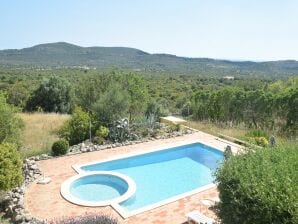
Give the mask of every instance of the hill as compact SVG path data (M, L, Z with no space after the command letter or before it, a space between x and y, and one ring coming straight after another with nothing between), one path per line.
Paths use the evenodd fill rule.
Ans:
M197 74L213 76L223 76L227 75L242 76L258 76L285 77L298 74L298 61L291 60L262 62L217 60L206 58L189 58L166 54L150 54L140 50L132 48L120 47L82 47L63 42L53 43L37 45L29 48L2 50L0 52L0 65L11 67L49 67L53 68L70 67L90 67L104 70L109 69L120 69L136 71L157 72L166 72L180 74Z

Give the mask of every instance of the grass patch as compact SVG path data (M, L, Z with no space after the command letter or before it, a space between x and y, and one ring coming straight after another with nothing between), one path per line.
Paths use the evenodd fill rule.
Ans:
M220 134L228 136L244 141L248 141L248 139L247 135L248 135L252 132L257 131L254 129L250 129L246 127L242 126L237 126L231 127L220 124L213 123L205 121L194 121L188 120L186 126L208 133L212 135L217 136ZM272 133L268 132L268 136L272 135L271 134L275 135L276 139L277 145L292 144L297 144L297 141L289 139L284 136L277 135L276 133Z
M186 125L190 127L216 136L219 134L227 135L228 136L239 139L244 140L244 138L249 129L242 127L230 127L218 124L210 123L211 122L195 121L188 121Z
M64 122L70 118L70 115L51 113L21 113L17 115L24 121L25 127L21 134L21 138L22 146L21 154L23 158L41 154L50 152L53 142L59 139L56 132L60 129Z

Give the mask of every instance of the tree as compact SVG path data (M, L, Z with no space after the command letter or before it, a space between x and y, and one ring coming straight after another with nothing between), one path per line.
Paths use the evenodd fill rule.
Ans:
M16 83L10 86L7 91L7 101L8 103L20 108L24 109L26 105L28 98L29 100L30 94L28 90L28 87L26 86L21 82L16 82Z
M152 100L148 103L145 113L145 115L147 120L150 119L154 119L152 120L157 121L162 114L161 107L156 101Z
M71 88L68 82L67 82L62 79L54 77L52 77L47 81L42 83L34 92L27 105L28 110L32 111L36 110L40 107L44 111L48 112L52 112L69 113L71 110L72 93Z
M70 120L68 120L59 132L59 136L69 141L70 145L78 144L79 143L87 139L88 138L90 121L90 117L88 113L84 111L81 107L76 107L74 110L72 117Z
M16 145L7 143L2 143L4 144L0 144L0 190L5 191L9 190L20 185L21 185L22 181L23 181L22 170L22 161L16 147Z
M298 89L293 90L289 91L285 98L286 98L287 106L288 110L286 114L286 119L287 121L286 126L291 133L295 136L298 132Z
M13 143L19 144L20 137L20 133L21 129L23 126L21 119L16 116L14 108L10 105L6 103L6 98L4 94L0 92L0 144L4 142Z
M92 109L95 113L98 121L102 123L106 126L109 127L113 122L118 120L128 115L129 105L129 94L118 84L114 84L110 87L111 88L101 95L97 102L93 105L93 109Z
M129 106L128 110L129 116L129 120L131 121L133 116L143 113L148 101L148 93L147 88L143 79L139 76L128 74L129 75L125 75L124 80L125 78L125 83L124 87L127 91L129 95Z

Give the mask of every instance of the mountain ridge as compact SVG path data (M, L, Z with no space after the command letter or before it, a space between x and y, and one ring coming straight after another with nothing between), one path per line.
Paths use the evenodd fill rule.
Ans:
M183 57L164 53L152 54L135 48L123 47L100 47L96 46L88 47L84 47L64 42L56 42L36 45L31 47L20 49L12 49L0 50L0 65L5 66L23 66L46 67L65 67L82 66L93 67L99 69L107 69L116 68L128 70L163 72L177 73L182 74L193 74L226 75L258 75L285 76L298 75L298 61L292 60L264 61L265 62L245 61L235 61L223 59Z

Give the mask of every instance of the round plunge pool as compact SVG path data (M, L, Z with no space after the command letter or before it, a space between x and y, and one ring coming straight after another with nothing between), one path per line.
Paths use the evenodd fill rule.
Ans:
M61 195L67 200L75 204L94 207L97 206L105 206L110 205L116 203L121 203L129 198L134 194L136 190L136 186L134 181L129 177L125 175L115 172L107 171L99 171L95 172L87 172L83 174L77 175L66 180L61 186Z

